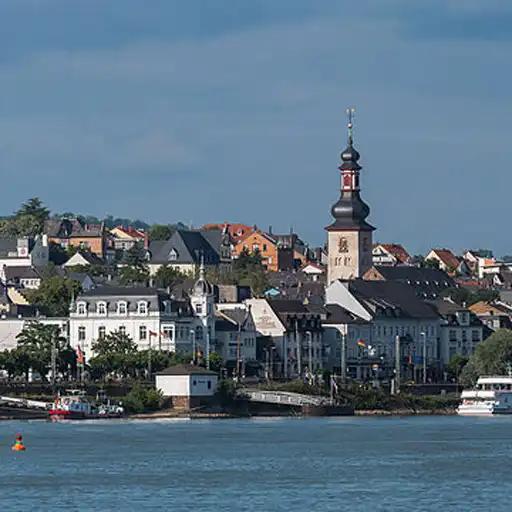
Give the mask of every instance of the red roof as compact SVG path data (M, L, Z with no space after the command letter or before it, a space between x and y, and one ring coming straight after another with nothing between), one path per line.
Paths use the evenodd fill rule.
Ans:
M137 229L131 226L126 227L122 226L116 226L116 230L117 229L134 238L144 239L145 235L144 231L140 230Z
M399 263L407 263L410 261L411 257L407 251L402 245L398 244L388 244L382 243L380 244L376 244L384 248L387 252L396 258Z
M223 231L227 230L232 240L237 243L244 237L248 234L254 232L254 228L250 226L239 223L233 223L233 224L225 222L226 223L214 223L206 224L201 228L204 230L219 230Z
M453 269L457 269L460 263L457 257L453 254L451 250L447 249L433 249L433 251L442 262L449 268Z

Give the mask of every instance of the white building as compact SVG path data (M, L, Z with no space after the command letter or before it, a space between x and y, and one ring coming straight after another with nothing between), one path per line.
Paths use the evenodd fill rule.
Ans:
M245 372L247 365L254 365L256 361L256 339L258 334L251 313L250 308L243 304L235 304L236 307L221 307L229 305L222 304L218 306L215 322L216 339L215 346L215 350L222 358L227 368L236 371L238 360L238 368L242 375L247 374Z
M482 321L472 312L468 309L458 305L447 299L443 300L441 299L434 302L435 307L441 316L440 337L440 358L443 366L449 363L452 358L456 355L467 357L471 356L474 352L478 344L485 339L487 330Z
M165 397L170 398L174 407L179 408L189 408L196 407L210 400L216 392L218 381L218 375L214 372L198 366L188 365L179 365L171 367L156 374L156 388L160 390Z
M88 359L93 355L92 347L95 341L112 332L120 332L129 335L142 351L150 348L169 351L192 352L193 343L204 344L203 322L195 317L189 303L182 301L174 301L165 292L150 288L122 287L100 287L85 292L78 296L70 311L70 341L73 348L80 347Z
M404 375L417 378L421 368L425 349L427 365L432 373L438 371L440 366L440 356L438 348L438 341L440 334L440 318L434 308L417 297L413 289L408 285L392 281L366 281L358 279L350 281L336 281L326 288L326 303L337 304L351 313L372 324L370 336L364 343L372 346L377 356L382 358L389 371L394 367L396 338L400 336L401 358L404 363Z
M270 337L276 350L278 361L273 361L273 366L274 373L286 378L295 378L320 371L323 367L324 352L322 342L322 329L320 315L310 310L299 300L286 300L252 299L245 302L250 306L256 329L260 335Z

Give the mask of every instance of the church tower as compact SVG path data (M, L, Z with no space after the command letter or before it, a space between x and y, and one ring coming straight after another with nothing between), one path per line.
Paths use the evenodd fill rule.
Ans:
M341 175L341 192L339 200L333 205L331 212L334 218L334 222L326 228L328 235L328 267L327 286L337 279L351 279L360 277L372 266L372 232L376 229L365 221L371 211L367 204L360 198L360 173L361 167L358 162L360 155L353 146L353 109L347 109L348 119L348 146L341 154L342 163L339 168Z

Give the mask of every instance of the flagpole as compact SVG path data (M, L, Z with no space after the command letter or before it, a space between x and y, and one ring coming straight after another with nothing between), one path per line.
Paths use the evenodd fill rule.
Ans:
M148 380L151 381L152 368L151 351L151 344L152 332L150 332L149 335L149 341L148 360Z

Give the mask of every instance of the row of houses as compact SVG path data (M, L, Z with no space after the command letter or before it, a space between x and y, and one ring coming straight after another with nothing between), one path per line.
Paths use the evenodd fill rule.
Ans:
M387 279L336 281L327 287L323 303L291 298L249 298L238 290L220 290L206 281L203 268L199 277L183 295L153 288L101 286L83 292L71 303L69 316L64 318L43 318L29 307L14 306L7 296L0 300L0 351L16 347L16 336L28 322L37 321L59 325L75 350L79 347L88 359L94 356L93 343L110 333L119 332L129 335L141 350L152 349L204 355L208 349L219 353L228 372L287 379L327 370L338 373L344 370L353 378L364 380L372 378L390 379L394 368L398 338L404 376L418 380L424 364L428 369L428 379L443 380L445 367L455 354L470 356L478 345L491 331L475 312L429 292L426 299L425 277L441 279L443 272L427 269L422 281Z

